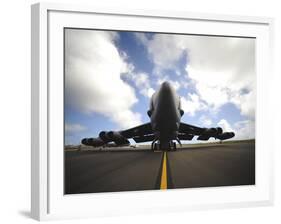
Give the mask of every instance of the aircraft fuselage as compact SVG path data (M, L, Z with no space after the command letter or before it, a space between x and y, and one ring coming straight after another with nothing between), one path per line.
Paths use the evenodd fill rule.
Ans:
M151 99L150 106L150 110L149 108L148 115L150 116L152 129L155 135L155 141L160 141L161 145L161 148L170 148L171 141L177 139L180 123L181 116L183 115L183 111L181 109L180 101L180 97L176 93L175 89L168 82L164 82L161 86L158 91L154 93Z

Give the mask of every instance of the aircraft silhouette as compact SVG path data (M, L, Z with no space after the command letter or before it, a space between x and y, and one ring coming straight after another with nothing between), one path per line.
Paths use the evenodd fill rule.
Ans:
M151 146L151 150L176 150L176 140L181 146L181 140L192 140L194 136L198 136L197 140L208 140L212 137L216 139L223 140L229 139L235 136L234 132L223 132L222 127L210 128L203 128L180 122L182 115L183 117L184 112L181 107L180 97L177 95L175 90L169 82L163 82L158 90L151 97L149 109L147 113L150 118L150 122L148 123L125 130L117 131L101 131L98 138L84 138L81 142L82 144L91 146L98 147L108 144L113 141L115 146L131 145L128 139L132 138L137 143L152 141Z

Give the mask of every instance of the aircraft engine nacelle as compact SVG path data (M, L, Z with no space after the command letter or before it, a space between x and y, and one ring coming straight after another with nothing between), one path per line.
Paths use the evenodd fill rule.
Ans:
M221 135L223 133L223 129L221 127L217 127L216 129L217 131L217 135Z
M113 140L108 137L108 132L102 131L99 133L99 138L105 143L107 143L113 141Z
M218 139L223 140L229 139L234 137L235 136L234 132L225 132L217 136Z
M107 138L114 142L115 142L116 146L117 145L129 144L130 142L123 136L118 132L112 131L106 133Z
M216 128L206 128L204 132L199 136L198 136L197 140L201 140L205 141L209 140L210 137L218 138L218 136L221 136L223 131L222 128L218 127Z
M209 137L213 136L216 136L217 134L217 129L215 128L208 128L204 131L203 135L206 136L211 136Z
M216 127L218 128L207 128L204 133L203 135L213 137L220 135L224 132L223 131L221 127Z
M90 146L97 147L101 146L105 144L102 139L98 138L86 138L82 139L81 143L84 145Z

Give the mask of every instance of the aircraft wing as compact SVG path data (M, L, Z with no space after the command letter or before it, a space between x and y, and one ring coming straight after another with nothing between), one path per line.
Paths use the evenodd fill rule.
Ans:
M192 140L194 136L198 136L197 139L198 140L209 140L209 138L214 137L215 139L224 140L229 139L235 136L234 132L223 132L222 128L221 127L211 128L203 128L191 125L184 123L180 123L178 138L181 140Z
M145 123L145 124L134 127L126 130L120 131L120 134L126 138L131 138L141 136L153 134L152 128L150 123Z
M135 142L140 143L138 142L142 142L153 141L155 137L152 130L151 125L150 123L148 123L128 129L119 131L102 131L100 132L98 137L94 138L83 138L81 142L82 144L96 147L103 146L109 143L114 142L115 145L129 145L130 143L127 139L133 138Z
M153 141L155 137L150 123L147 123L130 129L125 130L120 132L120 134L126 138L133 138L136 143L151 141Z

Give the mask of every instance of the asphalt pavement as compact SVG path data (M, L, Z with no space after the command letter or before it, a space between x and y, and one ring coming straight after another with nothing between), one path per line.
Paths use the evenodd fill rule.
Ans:
M109 192L148 190L166 188L170 189L177 188L211 187L224 186L249 185L255 185L255 141L244 141L242 142L191 146L179 148L177 151L160 152L153 152L146 148L130 149L123 150L119 149L115 151L113 147L109 150L104 149L100 151L97 150L65 151L65 160L64 164L65 168L65 194Z

